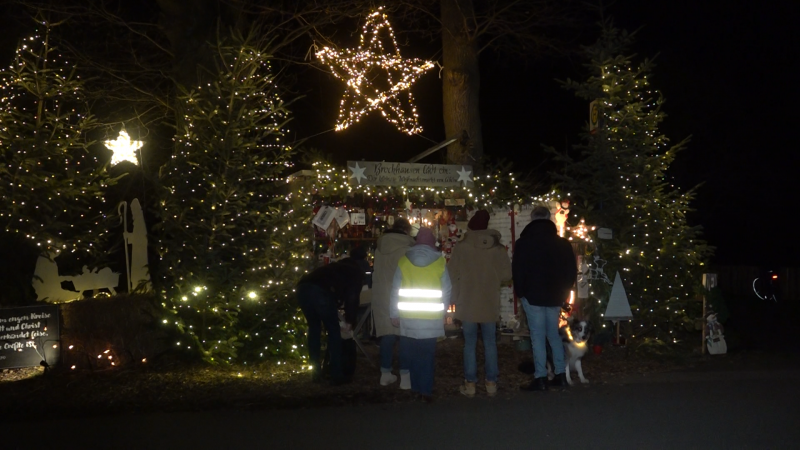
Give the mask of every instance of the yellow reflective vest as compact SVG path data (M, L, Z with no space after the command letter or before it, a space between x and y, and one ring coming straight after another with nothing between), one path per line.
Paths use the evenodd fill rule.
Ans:
M428 266L418 267L411 263L407 256L403 256L398 263L402 278L398 295L398 313L400 318L413 319L443 319L445 314L444 308L441 279L445 271L445 259L441 257Z

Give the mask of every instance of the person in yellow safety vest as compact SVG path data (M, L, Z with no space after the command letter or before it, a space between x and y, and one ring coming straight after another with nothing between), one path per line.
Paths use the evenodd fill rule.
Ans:
M432 394L434 375L436 342L439 337L445 336L444 327L445 312L448 308L452 286L442 252L436 248L436 237L429 228L421 228L416 238L416 244L408 250L400 260L393 279L392 290L390 294L390 317L394 326L399 327L401 360L408 361L411 383L411 391L421 395L423 400L429 402L433 400Z

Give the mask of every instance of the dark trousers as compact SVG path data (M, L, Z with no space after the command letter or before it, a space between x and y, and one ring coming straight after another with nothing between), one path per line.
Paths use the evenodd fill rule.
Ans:
M340 332L337 303L333 294L313 284L304 283L297 286L297 296L300 307L308 323L308 348L311 365L315 374L321 374L321 329L323 324L327 332L327 347L330 359L330 376L333 381L339 381L344 379L342 363L342 341Z
M432 395L434 380L435 360L436 338L422 339L417 339L401 336L400 339L400 361L406 360L410 370L411 390L420 394L428 396Z

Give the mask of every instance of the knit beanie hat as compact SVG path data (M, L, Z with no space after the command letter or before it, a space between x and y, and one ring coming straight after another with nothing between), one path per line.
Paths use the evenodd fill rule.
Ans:
M485 210L478 210L473 216L468 223L468 228L474 231L483 230L487 229L490 217L489 213Z
M367 252L366 248L362 246L358 246L353 249L350 253L350 257L357 260L362 260L366 258L367 256Z
M412 227L408 220L404 218L396 218L391 228L393 230L401 231L406 234L410 234Z
M436 249L436 239L434 235L432 230L429 228L421 227L416 237L416 245L427 245L435 249Z
M550 212L548 208L543 206L536 206L531 213L531 221L540 220L550 220Z

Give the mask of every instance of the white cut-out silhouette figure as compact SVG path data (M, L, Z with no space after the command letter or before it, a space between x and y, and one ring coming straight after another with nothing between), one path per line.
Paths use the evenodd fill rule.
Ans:
M34 277L32 281L32 285L37 295L39 301L56 302L63 302L75 300L81 298L81 293L64 289L60 286L62 281L73 281L73 277L59 276L58 266L55 259L60 254L56 251L52 251L47 254L40 255L36 262Z
M127 218L128 206L127 202L121 202L118 207L118 211L124 231L123 232L126 260L126 269L128 284L128 292L140 291L149 292L151 289L148 266L147 243L147 232L143 212L140 203L137 199L133 199L130 204L131 213L133 224L130 232L128 229L128 222Z
M114 288L118 286L120 273L111 272L113 271L107 267L100 269L89 270L88 266L84 266L82 274L71 278L74 286L79 293L89 290L94 291L102 289L108 289L112 295L116 295L116 291Z

